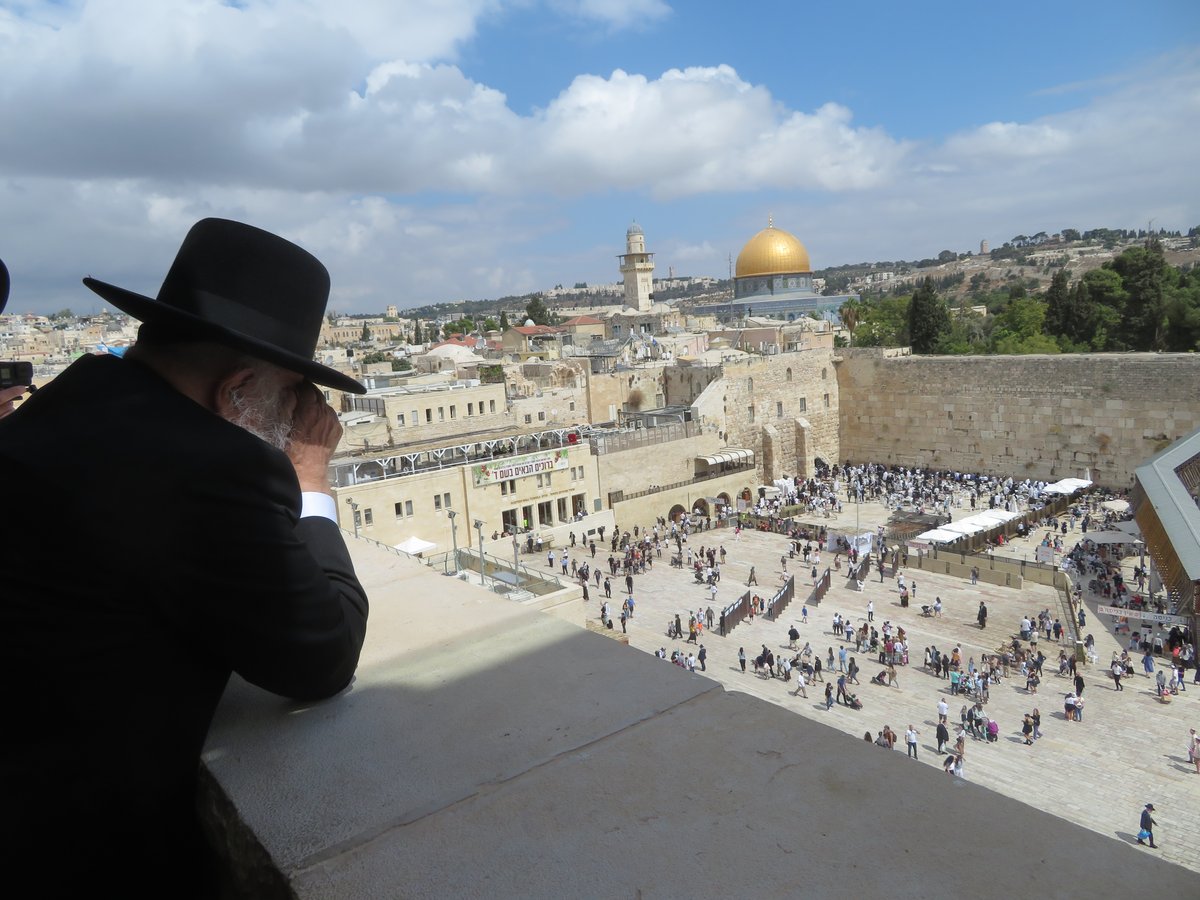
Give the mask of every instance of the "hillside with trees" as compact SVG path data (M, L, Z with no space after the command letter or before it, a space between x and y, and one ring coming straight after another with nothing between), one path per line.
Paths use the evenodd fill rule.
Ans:
M842 307L842 320L853 346L912 346L915 352L949 354L1023 354L1034 353L1152 351L1188 352L1200 350L1200 268L1168 265L1160 242L1152 236L1144 245L1131 247L1074 280L1064 268L1054 273L1047 287L1017 279L996 288L985 278L973 278L960 298L949 299L932 277L926 277L912 293L867 296Z

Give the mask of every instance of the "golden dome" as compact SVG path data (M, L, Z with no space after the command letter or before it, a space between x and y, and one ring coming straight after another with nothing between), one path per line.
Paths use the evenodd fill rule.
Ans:
M752 237L744 246L737 259L735 271L736 277L780 274L811 273L811 268L808 251L798 239L788 232L775 228L771 222L767 227Z

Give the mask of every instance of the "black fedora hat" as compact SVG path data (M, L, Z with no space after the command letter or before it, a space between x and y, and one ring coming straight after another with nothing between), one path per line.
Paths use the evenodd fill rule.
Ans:
M188 232L155 299L87 277L83 284L118 308L142 321L197 340L209 340L234 348L303 375L317 383L354 393L365 393L366 387L347 375L315 362L313 358L328 299L330 281L327 270L313 255L294 244L264 230L229 220L209 218L197 222Z

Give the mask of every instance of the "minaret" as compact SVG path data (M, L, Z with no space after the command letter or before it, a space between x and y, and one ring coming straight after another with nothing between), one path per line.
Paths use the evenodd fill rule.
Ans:
M635 222L627 229L626 240L626 253L620 256L620 268L624 281L624 291L625 305L641 312L649 312L651 305L652 274L654 269L653 254L646 252L643 229Z

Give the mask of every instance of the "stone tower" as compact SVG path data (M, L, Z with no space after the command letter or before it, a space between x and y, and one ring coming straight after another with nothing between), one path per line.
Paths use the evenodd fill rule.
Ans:
M653 254L646 252L643 229L635 222L627 229L626 240L626 253L620 256L620 269L624 282L624 301L626 306L642 312L649 312L651 305L652 274L654 269Z

